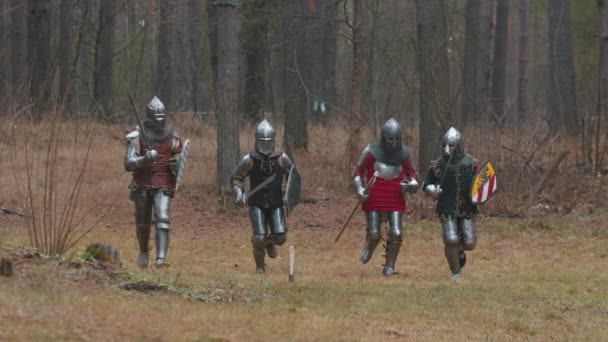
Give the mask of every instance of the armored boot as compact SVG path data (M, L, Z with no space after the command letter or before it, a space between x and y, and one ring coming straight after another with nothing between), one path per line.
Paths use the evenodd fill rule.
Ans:
M459 264L462 269L466 264L466 255L464 250L462 248L459 252Z
M136 234L138 242L139 248L139 253L137 259L137 264L140 269L147 268L148 264L149 254L149 247L148 245L149 241L150 229L150 225L144 224L137 224L136 227Z
M265 250L268 242L265 234L253 234L251 241L252 243L254 260L256 265L256 274L263 274L265 271L265 263L264 263L266 251Z
M453 278L459 278L461 271L460 248L458 247L448 245L444 247L444 252L450 268Z
M368 240L362 249L360 253L360 261L364 264L365 264L370 261L373 255L373 253L378 243L378 241L372 241Z
M392 239L387 243L386 252L386 262L383 271L384 277L389 277L395 273L395 266L396 260L400 250L401 244L401 240L397 239Z
M160 228L156 230L156 247L157 251L156 266L157 268L162 267L166 267L170 265L166 261L166 256L168 251L169 243L169 229Z
M261 274L265 273L265 261L264 263L265 257L265 252L263 249L259 250L254 247L253 252L253 254L256 266L256 274Z

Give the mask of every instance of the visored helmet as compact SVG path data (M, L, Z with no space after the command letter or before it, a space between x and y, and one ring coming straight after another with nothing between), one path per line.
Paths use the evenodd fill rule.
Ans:
M155 122L161 122L165 120L166 109L164 105L158 97L154 96L151 101L147 104L146 111L147 119L151 120Z
M265 119L260 122L256 128L255 135L255 149L260 153L265 155L269 155L274 151L275 147L275 143L276 131L266 119Z
M402 139L401 134L401 127L399 123L394 119L392 118L385 122L381 129L381 145L386 148L395 149L401 147L401 143Z
M442 140L442 152L446 155L459 155L464 153L463 144L463 138L461 132L454 128L455 127L451 127L445 134Z

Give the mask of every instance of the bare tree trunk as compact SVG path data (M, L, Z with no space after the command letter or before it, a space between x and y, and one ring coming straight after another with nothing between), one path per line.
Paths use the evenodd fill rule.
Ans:
M500 126L504 117L504 109L506 89L506 76L507 56L508 34L509 0L497 0L496 23L496 27L493 64L492 83L492 99L494 118Z
M169 108L173 108L174 103L172 98L174 85L173 84L173 78L172 57L173 51L173 21L175 4L173 0L160 0L160 18L158 47L158 57L155 81L155 92Z
M578 131L578 109L576 93L576 85L572 46L571 17L569 0L548 0L547 7L548 19L547 17L548 29L549 51L549 77L547 95L547 107L550 122L554 130L562 130L571 135L575 135Z
M97 36L97 40L95 58L94 95L96 101L103 111L106 116L112 113L113 83L113 55L114 51L113 46L114 27L115 17L115 0L102 0L99 5L99 26Z
M76 64L78 69L78 85L77 89L78 95L78 111L85 112L91 109L91 77L93 73L94 60L93 59L92 47L94 43L94 24L95 22L93 12L94 8L90 0L79 0L79 16L78 51L78 56Z
M284 43L283 47L284 69L283 75L284 79L284 116L285 120L284 125L284 143L289 151L291 148L298 149L307 149L308 145L306 109L306 94L303 84L302 44L298 38L302 31L302 22L301 17L303 9L300 0L288 0L284 2L283 16L286 18L282 20Z
M598 0L599 20L600 31L599 36L600 42L599 47L600 51L599 58L599 72L598 107L599 110L597 114L598 115L595 144L595 149L596 153L595 158L594 171L597 172L604 163L604 156L605 150L600 151L601 130L605 120L608 120L608 0ZM604 134L604 145L608 144L608 135Z
M598 0L599 17L600 27L600 59L599 63L600 69L600 90L599 95L601 115L608 115L608 0Z
M73 32L73 28L75 0L61 0L60 7L60 32L58 52L59 72L59 103L64 105L64 110L68 112L72 110L73 89L74 66L73 59L73 49L74 45Z
M10 6L12 9L11 14L11 64L11 85L12 97L17 105L23 104L22 99L26 97L25 88L26 84L27 60L27 1L23 0L10 0Z
M8 11L9 6L8 1L2 1L0 4L0 12L1 10L0 19L0 113L4 112L9 96L8 89L9 91L10 69L10 45L9 41L10 37L8 33L10 26Z
M189 93L191 93L190 84L190 79L193 75L190 54L191 50L189 46L190 35L188 31L190 27L189 21L191 17L188 13L189 9L189 1L175 1L174 17L173 24L174 25L172 38L174 46L174 51L179 51L179 53L174 53L173 64L174 75L173 83L174 85L172 93L175 111L182 111L190 109L191 106Z
M518 80L518 102L517 106L518 112L517 120L518 126L522 125L526 119L528 108L528 17L528 0L519 0L519 57Z
M364 122L362 110L363 99L362 96L362 85L364 72L363 49L364 42L363 39L363 31L361 26L361 22L363 7L363 0L353 0L352 44L353 54L353 67L351 85L351 104L349 122L349 137L347 149L349 165L354 165L358 157L361 143L361 139L360 132Z
M478 87L478 67L480 62L479 21L479 16L481 12L481 0L467 0L465 16L466 23L465 32L464 60L463 75L463 87L462 110L461 121L464 127L469 121L476 121L480 118L479 111L479 104L478 100L479 96Z
M246 12L247 21L242 31L245 44L245 65L244 113L247 118L251 120L256 121L262 118L264 111L267 109L265 80L266 60L266 39L268 28L268 22L264 14L266 9L263 6L258 8L251 8Z
M50 99L51 73L51 53L50 49L51 29L51 5L50 0L28 0L28 54L27 63L30 68L30 100L36 102L33 108L34 116L37 120L42 120L42 113L48 109Z
M209 42L210 48L210 64L212 72L212 86L213 88L217 87L218 77L218 32L218 6L214 5L216 0L208 0L207 3L208 31Z
M492 76L492 52L493 10L493 0L481 0L479 19L479 43L480 57L478 75L478 80L479 94L478 101L481 113L485 116L489 115L490 109L491 88Z
M240 21L237 1L215 1L215 8L217 15L217 39L218 45L217 58L217 82L216 86L217 122L217 185L220 204L224 207L232 206L230 180L230 176L237 165L239 154L239 125L238 100L238 88L239 82L238 67L239 47L238 37Z
M445 0L416 0L417 40L418 48L417 52L418 68L420 84L420 132L419 143L420 147L419 158L419 170L426 170L439 151L439 144L442 134L453 122L452 114L449 110L449 66L447 52L447 27L445 5Z
M336 65L337 57L337 2L332 0L324 0L321 9L321 14L325 19L323 26L323 41L321 50L323 51L321 64L323 69L322 74L320 96L324 102L325 107L328 112L332 107L329 105L334 105L336 101L335 94ZM329 113L322 114L322 119L325 119Z
M189 40L190 44L190 59L189 64L191 72L190 87L192 109L195 113L201 110L204 86L203 81L203 69L204 65L202 57L203 53L202 49L203 43L203 39L201 19L203 12L202 3L198 0L188 0L188 8Z

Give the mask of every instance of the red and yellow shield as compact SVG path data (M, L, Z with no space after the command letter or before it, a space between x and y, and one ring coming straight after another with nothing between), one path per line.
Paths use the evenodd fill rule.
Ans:
M497 188L497 184L496 173L495 169L489 160L478 169L473 178L471 189L471 199L474 204L483 204L496 192Z

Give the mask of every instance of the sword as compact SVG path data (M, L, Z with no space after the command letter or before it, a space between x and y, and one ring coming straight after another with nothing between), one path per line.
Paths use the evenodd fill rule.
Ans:
M268 178L251 190L250 191L247 195L247 200L249 200L255 193L259 191L274 180L276 177L276 173L274 174Z
M130 91L127 91L128 97L139 126L140 128L141 133L142 137L148 148L148 149L152 148L152 144L151 146L149 140L147 137L145 133L145 129L141 120L136 106Z

